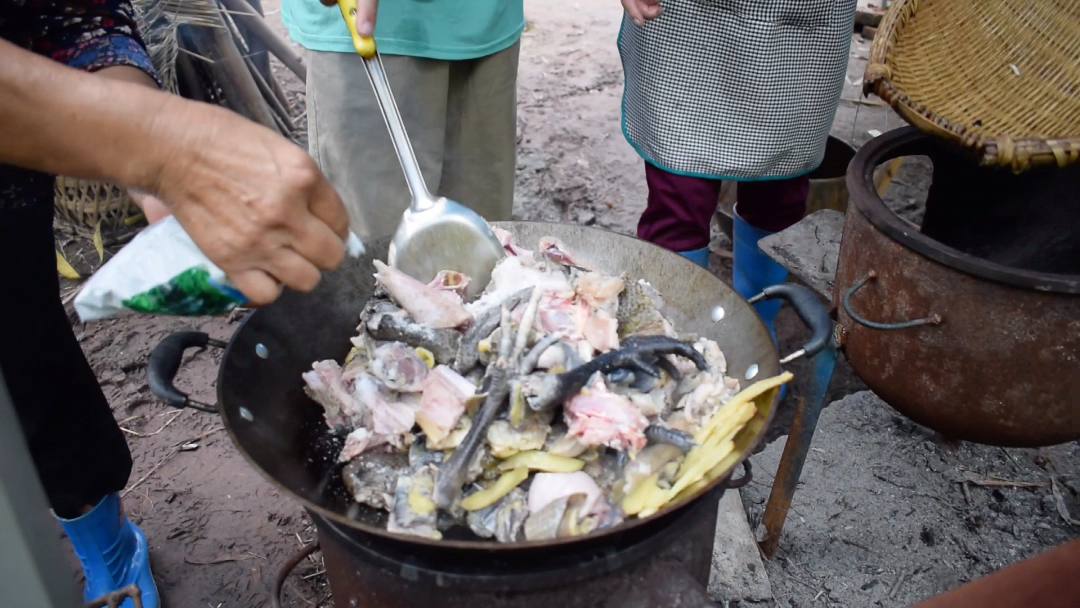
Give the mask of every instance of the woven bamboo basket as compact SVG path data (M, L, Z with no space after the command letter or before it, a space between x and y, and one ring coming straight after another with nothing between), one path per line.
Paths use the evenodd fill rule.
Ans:
M94 230L100 222L103 230L117 229L129 217L133 215L133 211L137 212L137 207L126 191L111 184L58 176L55 182L55 204L58 215L70 224Z
M95 230L100 221L103 231L117 228L128 218L138 212L138 208L125 190L111 184L58 176L55 181L54 192L54 203L58 216L72 225ZM174 94L177 90L175 64L178 49L175 31L176 19L171 16L179 11L173 4L178 0L134 0L133 4L138 28L148 49L150 58L163 82L164 90Z
M950 140L977 155L982 165L1008 167L1018 172L1040 165L1064 166L1080 159L1080 0L894 0L875 35L864 79L864 91L887 101L904 120L925 132Z

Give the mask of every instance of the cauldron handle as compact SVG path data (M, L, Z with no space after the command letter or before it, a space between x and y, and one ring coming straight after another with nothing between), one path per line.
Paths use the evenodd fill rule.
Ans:
M209 345L219 348L225 348L227 343L212 339L205 332L182 331L170 335L161 341L151 352L147 365L147 378L151 391L155 396L176 408L188 407L198 410L213 413L219 412L217 406L203 403L192 399L185 393L175 387L174 380L181 364L184 351L190 348L204 348Z
M844 294L842 300L842 306L849 317L858 323L873 329L884 330L894 330L905 329L925 325L939 325L942 321L941 315L933 314L925 318L892 323L875 322L865 318L854 311L850 301L855 292L877 277L877 273L872 270L866 276L853 284Z
M793 308L803 322L811 331L811 337L801 348L783 358L780 363L785 364L804 356L814 356L825 348L832 336L833 324L826 307L814 293L806 287L792 283L782 283L767 287L759 294L750 298L748 302L752 304L758 301L779 298L786 300Z

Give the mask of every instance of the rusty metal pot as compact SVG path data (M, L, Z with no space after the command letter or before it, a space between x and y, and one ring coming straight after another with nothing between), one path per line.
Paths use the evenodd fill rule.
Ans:
M838 309L839 335L846 355L856 374L880 397L904 415L948 437L999 446L1038 447L1080 439L1080 276L1019 270L971 256L934 241L891 212L874 191L874 170L879 164L904 155L925 154L931 139L910 127L880 136L862 148L852 163L847 178L852 202L847 211L835 282L834 301Z

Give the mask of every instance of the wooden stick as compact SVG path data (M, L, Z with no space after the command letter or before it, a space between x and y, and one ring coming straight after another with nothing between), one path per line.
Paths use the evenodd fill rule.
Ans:
M239 33L249 50L248 56L256 67L261 75L268 80L272 78L270 67L269 52L264 42L253 34L250 27L239 19L235 17L233 20L237 28ZM255 11L261 16L263 16L260 0L251 0L250 3Z
M1004 487L1027 488L1041 488L1050 485L1048 482L1036 481L1014 481L995 479L971 479L967 481L974 485L985 487Z
M278 80L274 75L272 69L272 64L269 58L269 50L264 42L248 30L248 36L245 36L248 42L249 48L256 49L263 51L263 55L266 59L264 77L270 85L276 96L283 106L288 107L289 103L288 99ZM262 18L265 19L265 14L260 0L248 0L249 3ZM262 71L262 67L260 63L260 71Z
M274 119L280 133L286 137L291 137L293 132L292 123L287 110L285 110L271 88L267 83L261 71L255 62L254 53L243 33L243 26L235 21L227 10L221 10L222 17L232 36L233 40L261 94L263 99L274 113Z
M226 104L233 110L250 119L272 129L277 129L271 110L265 101L232 38L230 31L219 13L219 27L190 26L190 38L198 53L213 60L207 67L213 76L214 84L221 89L224 94Z
M248 67L265 99L274 111L276 115L287 128L286 136L290 135L295 129L288 111L286 107L282 105L272 89L251 59L247 58Z
M192 62L191 58L184 52L183 43L183 39L178 35L178 44L181 45L180 52L177 54L176 65L178 88L182 91L186 92L188 97L196 101L207 102L207 94L196 69Z
M229 10L234 19L248 27L253 35L259 39L268 49L272 53L302 81L306 83L306 69L300 57L291 49L286 41L272 31L255 9L245 0L219 0Z

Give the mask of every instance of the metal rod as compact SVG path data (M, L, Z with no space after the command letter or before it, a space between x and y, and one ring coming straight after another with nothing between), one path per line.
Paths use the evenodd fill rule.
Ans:
M381 111L391 136L394 147L404 172L412 197L412 211L424 211L435 203L427 188L387 79L380 54L376 53L373 58L362 60L373 88Z
M831 381L838 353L838 345L833 337L824 349L814 356L807 398L798 407L774 481L763 518L765 537L759 544L763 554L769 559L774 555L811 443L822 408L826 392Z
M280 101L270 85L265 79L260 71L251 58L244 58L259 88L263 93L266 100L285 129L284 135L288 137L296 130L288 110Z
M288 43L272 30L254 8L244 0L219 0L230 11L230 15L249 29L251 33L261 41L267 48L274 55L302 81L306 83L306 69L300 57L290 48Z

